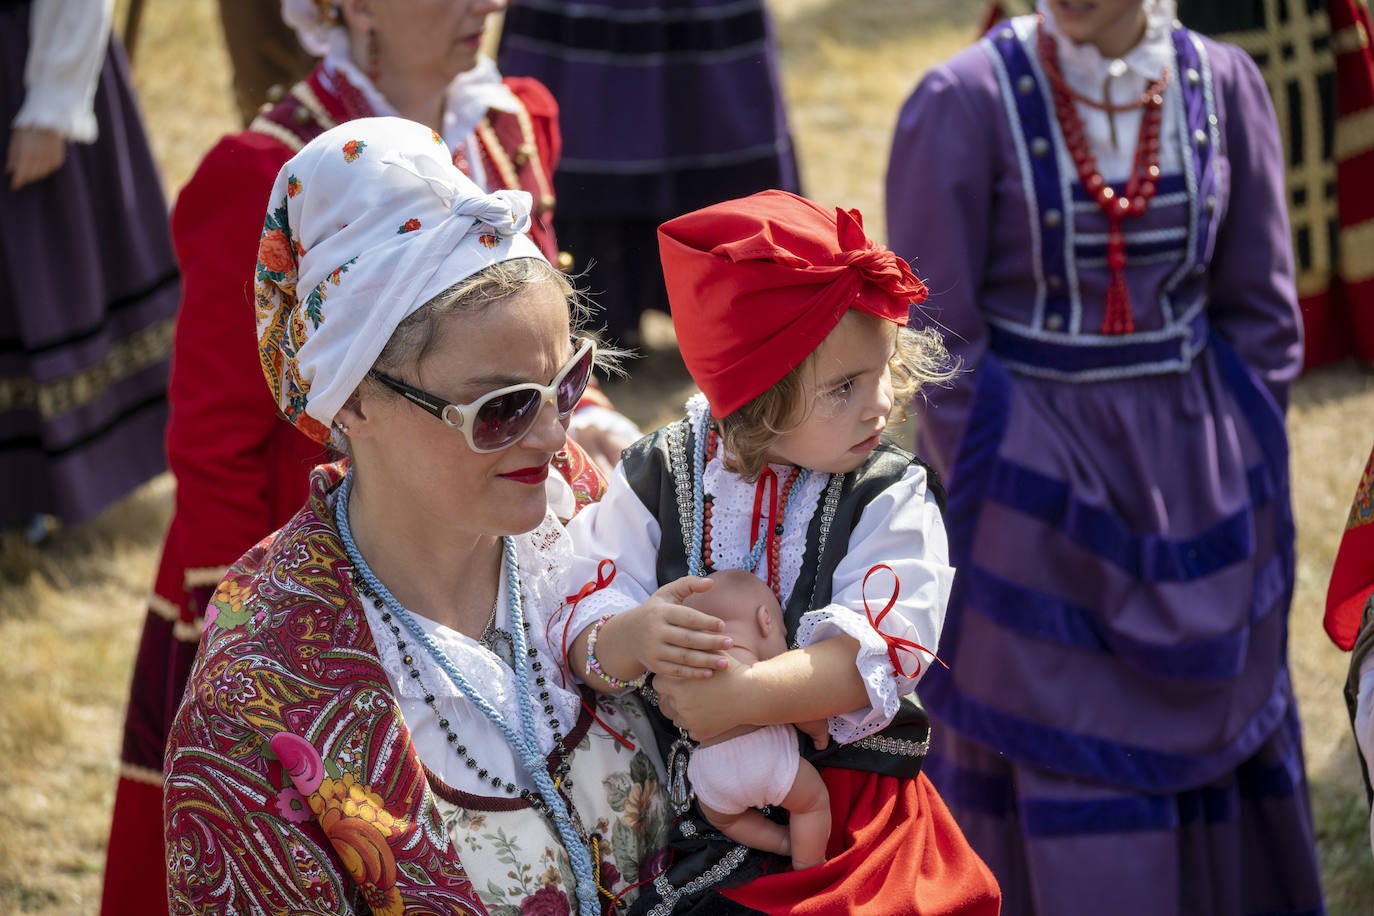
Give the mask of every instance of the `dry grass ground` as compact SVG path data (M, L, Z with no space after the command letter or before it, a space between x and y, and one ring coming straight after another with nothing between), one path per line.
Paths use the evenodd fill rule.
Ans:
M0 810L8 812L0 838L0 912L93 913L97 906L127 680L173 489L166 477L142 489L89 527L61 533L39 550L9 540L0 544L0 644L12 647L0 676ZM1374 913L1374 884L1363 798L1339 692L1346 661L1319 633L1321 599L1348 502L1370 443L1374 401L1374 375L1340 366L1305 377L1296 388L1291 418L1300 566L1291 632L1294 674L1306 721L1306 745L1332 914ZM981 4L959 0L773 0L784 52L785 80L808 193L819 199L861 208L875 235L883 235L881 185L890 132L899 104L922 71L963 45L972 34ZM169 193L175 193L213 139L234 126L224 55L212 0L151 0L147 7L135 76ZM651 424L673 413L685 390L685 380L670 351L660 349L633 367L636 383L613 392L637 420Z

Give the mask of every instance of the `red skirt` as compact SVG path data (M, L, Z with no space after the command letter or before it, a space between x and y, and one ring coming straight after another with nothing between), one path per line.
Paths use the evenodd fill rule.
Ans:
M830 794L832 828L826 863L809 869L765 876L722 894L733 901L761 912L813 916L842 913L869 916L998 916L1001 896L996 879L969 844L932 784L923 773L912 781L855 770L830 768L820 771Z

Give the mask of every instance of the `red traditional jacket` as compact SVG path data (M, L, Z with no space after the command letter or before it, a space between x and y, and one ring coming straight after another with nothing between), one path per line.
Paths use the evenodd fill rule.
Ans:
M1343 649L1350 650L1354 644L1360 627L1364 607L1374 589L1374 450L1371 454L1358 484L1333 568L1327 594L1324 626L1331 639Z
M252 912L337 913L367 906L375 914L485 913L441 821L435 799L378 655L327 498L346 471L343 463L318 468L311 477L309 502L285 527L250 550L229 571L214 591L201 648L168 740L165 797L168 874L172 912ZM605 480L582 451L573 444L554 465L572 484L579 508L603 495Z

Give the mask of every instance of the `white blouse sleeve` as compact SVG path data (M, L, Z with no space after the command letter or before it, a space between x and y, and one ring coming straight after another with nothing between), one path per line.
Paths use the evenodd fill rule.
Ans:
M34 0L31 13L29 46L24 76L25 92L24 101L13 122L14 127L36 127L56 130L70 141L88 143L96 139L98 129L93 106L99 74L104 62L110 34L114 0Z
M614 574L609 584L583 597L577 604L567 628L570 641L599 617L628 610L641 604L658 588L656 566L660 532L658 521L641 502L631 486L620 463L613 473L601 502L587 506L568 523L567 529L572 539L573 557L569 579L575 592L588 583L607 578L609 574L602 571L602 560L614 562Z
M937 650L954 572L949 564L947 538L939 508L928 488L925 468L913 464L901 479L879 494L864 510L851 536L849 551L835 569L831 605L806 613L799 623L797 641L803 647L842 633L860 642L856 664L869 696L869 706L829 719L829 732L839 743L850 743L885 727L896 714L901 696L914 690L920 674L932 661L930 653ZM930 651L896 649L896 659L904 674L896 671L888 652L891 638L909 641ZM870 621L878 618L896 589L898 593L892 607L881 619L881 634ZM865 591L864 578L878 564L891 569L874 571Z

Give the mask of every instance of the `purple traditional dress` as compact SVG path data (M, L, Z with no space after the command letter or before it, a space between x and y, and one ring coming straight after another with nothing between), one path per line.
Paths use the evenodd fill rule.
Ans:
M165 469L163 435L167 417L165 392L179 281L169 237L165 200L128 79L127 66L119 41L109 39L110 3L97 0L0 0L0 157L8 150L15 127L50 128L68 139L64 164L50 175L13 191L7 174L0 181L0 482L0 531L19 526L44 513L71 525L85 521Z
M612 336L632 335L645 308L669 311L658 257L657 226L671 217L715 203L770 188L798 191L799 180L781 92L772 27L763 0L611 0L595 4L572 4L556 0L522 0L506 12L497 69L509 76L533 76L550 89L559 103L564 146L555 184L558 200L557 231L578 272L585 269Z
M935 724L927 771L1003 887L1006 914L1307 914L1324 912L1298 722L1286 661L1286 628L1295 567L1283 406L1302 354L1284 202L1282 156L1269 97L1249 57L1172 23L1172 3L1146 0L1151 22L1142 43L1115 63L1054 36L1061 68L1071 84L1097 63L1126 75L1112 100L1129 99L1165 71L1158 190L1143 214L1124 222L1131 333L1103 334L1109 280L1107 219L1078 176L1038 53L1036 16L1011 20L925 77L901 113L887 179L891 247L913 262L934 293L916 320L942 327L966 369L950 389L930 389L919 446L948 482L951 558L958 571L939 654L951 667L929 672L921 689ZM1139 112L1082 117L1107 181L1119 188L1132 165ZM1114 125L1124 140L1113 157L1108 133Z

